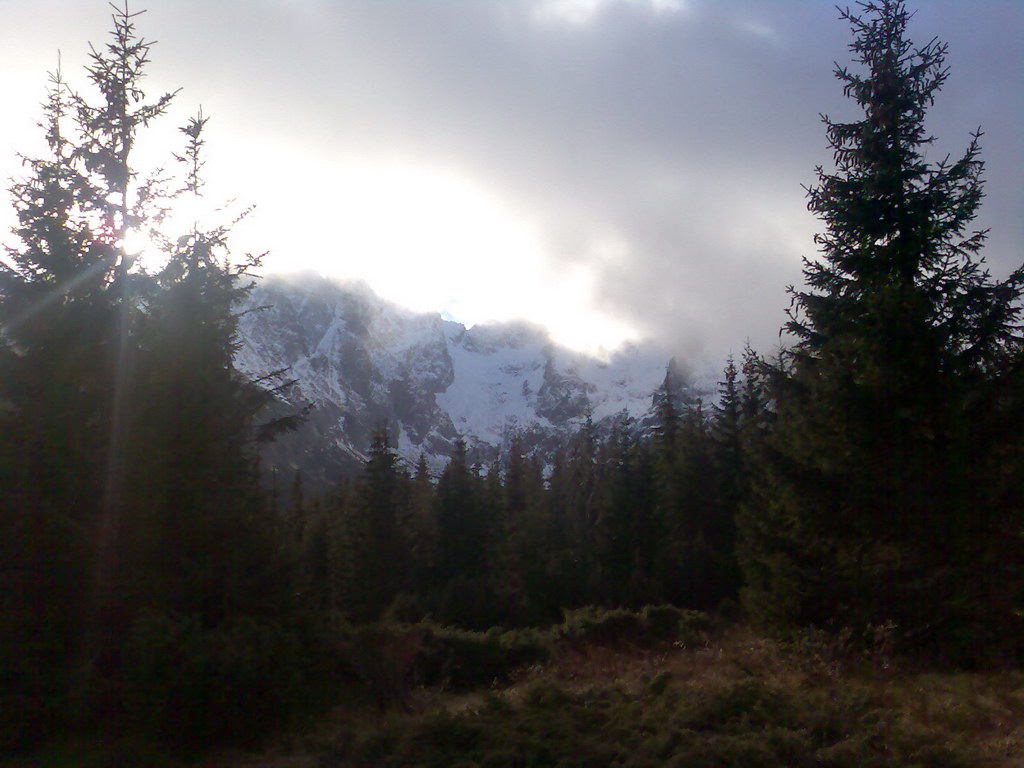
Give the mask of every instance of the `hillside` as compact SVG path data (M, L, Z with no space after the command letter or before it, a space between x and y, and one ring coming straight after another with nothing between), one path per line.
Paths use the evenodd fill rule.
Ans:
M515 432L527 450L549 458L588 418L604 433L615 423L630 422L642 430L652 422L653 394L664 382L671 355L652 344L628 345L606 360L557 346L543 329L521 322L465 326L434 313L417 313L383 300L363 284L336 282L309 273L263 279L246 302L239 329L242 344L235 361L240 370L257 378L280 369L297 382L287 395L291 405L312 404L310 420L297 434L283 438L268 455L268 464L287 474L301 468L305 481L325 486L362 466L374 431L386 423L399 456L411 467L422 454L437 472L448 460L457 437L465 440L472 460L487 464L497 458ZM676 394L680 401L713 396L720 371L719 365L677 366Z

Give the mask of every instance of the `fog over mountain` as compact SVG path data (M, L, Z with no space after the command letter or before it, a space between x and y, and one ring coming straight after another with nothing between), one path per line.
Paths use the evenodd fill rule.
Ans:
M670 358L664 349L652 344L627 345L606 361L555 345L541 328L524 322L492 323L467 328L436 313L417 313L381 299L362 283L331 281L312 274L271 277L259 283L241 320L242 345L235 362L242 371L258 377L285 367L297 383L287 394L292 407L308 403L314 406L307 424L272 449L268 461L286 476L298 469L316 486L346 473L361 463L375 430L386 424L401 457L412 465L422 453L435 471L444 465L457 438L465 439L472 458L485 464L497 458L513 434L521 434L527 447L548 458L565 438L589 420L602 431L621 421L640 429L649 428L653 393L664 383ZM706 361L701 367L679 370L675 394L683 399L714 395L718 364Z

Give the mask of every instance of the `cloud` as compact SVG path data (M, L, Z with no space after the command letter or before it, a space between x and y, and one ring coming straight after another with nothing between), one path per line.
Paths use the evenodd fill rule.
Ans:
M686 9L686 0L536 0L532 3L531 15L534 19L542 23L564 24L580 26L593 22L604 12L616 5L629 5L654 14L678 13Z
M518 310L535 321L589 328L595 339L648 333L670 346L721 356L750 338L763 350L776 342L788 300L784 286L801 282L801 258L815 253L812 235L821 225L806 212L803 184L814 183L814 166L831 161L818 113L854 118L856 111L831 74L833 61L848 61L849 34L829 3L735 0L542 0L411 2L296 0L290 2L165 0L140 19L141 30L162 42L153 50L152 89L184 87L179 103L211 113L209 171L217 189L258 204L253 248L270 247L283 265L314 258L351 273L396 271L358 252L342 229L357 214L360 228L387 210L388 184L409 209L419 194L434 221L456 229L449 236L410 215L396 213L391 240L404 240L417 269L435 270L419 280L423 298L478 320L490 309L505 316ZM983 124L988 186L979 226L994 227L987 253L994 275L1005 275L1024 255L1021 118L1024 100L1020 66L1024 4L935 0L921 6L910 31L922 43L935 36L949 41L951 74L928 125L940 139L930 159L962 150L969 131ZM64 48L66 65L85 48L82 33L63 17L81 22L81 3L22 3L0 39L23 50ZM459 209L441 205L445 193L454 201L465 191L465 231L459 232ZM43 82L43 66L13 76ZM37 96L15 114L35 115ZM520 235L529 253L508 253ZM376 214L365 211L372 197L381 201ZM388 172L403 167L407 182ZM495 283L508 290L499 302Z
M756 20L747 18L749 19L741 19L736 22L737 28L742 32L749 34L778 46L782 42L778 32L771 26Z

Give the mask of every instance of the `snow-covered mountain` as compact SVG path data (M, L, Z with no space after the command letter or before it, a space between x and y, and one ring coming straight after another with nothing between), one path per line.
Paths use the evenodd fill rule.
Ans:
M529 448L550 452L589 417L600 427L626 417L641 422L650 415L653 393L664 381L668 357L650 345L627 346L606 362L555 345L542 329L520 322L465 327L433 313L416 313L382 300L363 284L335 282L310 274L272 277L260 282L250 298L248 308L264 307L244 314L240 319L241 345L235 364L248 375L260 376L285 367L297 384L288 395L293 404L310 403L315 406L308 421L298 432L281 440L267 458L282 471L299 468L313 484L329 483L362 461L374 430L387 423L400 456L412 464L423 453L435 470L444 464L457 437L463 437L474 459L485 462L495 458L514 432L521 434ZM686 383L693 395L713 391L715 375L710 369Z

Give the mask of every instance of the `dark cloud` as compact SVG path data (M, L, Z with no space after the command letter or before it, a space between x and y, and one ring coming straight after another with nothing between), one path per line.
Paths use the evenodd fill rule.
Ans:
M775 342L786 304L785 285L800 281L801 256L812 256L816 223L806 212L802 184L812 183L814 166L830 160L818 114L855 115L830 72L833 61L847 62L849 33L828 1L687 0L676 12L649 0L593 0L591 17L576 22L538 17L540 2L260 0L160 0L140 23L159 42L152 77L158 87L187 86L183 98L208 106L224 136L242 136L253 146L296 146L312 158L379 157L430 164L473 179L538 227L557 270L582 265L594 272L598 307L679 348L718 354L739 349L748 336L762 349ZM912 23L912 35L923 43L935 35L950 43L951 77L933 112L932 129L941 139L932 156L960 151L978 124L986 130L988 197L980 225L993 227L988 256L995 274L1005 274L1024 257L1021 119L1024 115L1024 3L926 0ZM60 23L60 7L79 20L84 3L0 1L20 31L52 51L55 38L81 51L80 34ZM270 158L267 167L284 186L317 171ZM314 228L318 223L295 221L289 227Z

